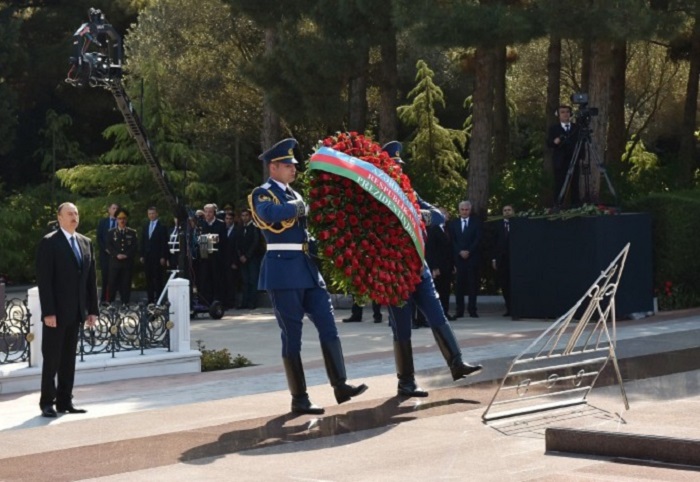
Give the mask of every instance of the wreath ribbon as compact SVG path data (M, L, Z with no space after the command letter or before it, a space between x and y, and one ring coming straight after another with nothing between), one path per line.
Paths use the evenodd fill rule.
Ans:
M416 210L398 183L382 170L370 163L327 147L321 147L310 157L309 169L323 171L338 175L353 181L379 202L385 205L397 218L412 241L421 261L425 261L424 255L425 251L424 239L422 235L420 214Z

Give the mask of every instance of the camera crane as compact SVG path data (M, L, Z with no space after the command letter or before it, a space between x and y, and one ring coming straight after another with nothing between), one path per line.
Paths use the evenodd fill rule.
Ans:
M90 86L104 88L111 93L123 117L129 133L136 142L139 150L146 162L158 187L168 203L178 223L178 237L170 241L171 253L179 252L178 271L174 272L171 278L178 272L182 277L189 278L193 248L188 241L194 238L197 242L203 255L214 250L211 235L195 236L194 228L191 223L196 227L196 219L177 195L159 162L145 129L122 83L122 67L123 57L122 38L112 25L106 22L104 14L100 10L92 8L88 12L89 21L81 25L73 35L73 50L70 60L71 67L65 80L68 84L78 87ZM212 318L220 319L224 313L223 306L217 300L202 305L193 296L191 310L193 315L203 312L208 312Z
M590 163L592 158L606 181L609 191L614 198L617 206L619 203L615 189L604 165L598 154L597 150L592 146L593 142L591 137L592 131L590 124L591 118L598 114L598 108L588 107L588 95L585 93L575 93L571 95L571 102L580 106L578 111L575 114L576 124L578 128L576 141L567 172L566 176L557 200L558 207L562 205L573 178L573 174L577 163L581 162L582 170L584 177L585 201L591 202L591 193L590 184L591 168Z

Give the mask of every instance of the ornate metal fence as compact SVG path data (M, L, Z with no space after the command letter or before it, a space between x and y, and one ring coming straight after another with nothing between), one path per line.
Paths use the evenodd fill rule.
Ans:
M0 314L0 364L5 364L23 362L28 362L30 354L30 343L34 336L30 332L30 318L31 316L27 307L26 301L18 299L11 299L4 302L4 310Z
M140 350L142 355L146 349L159 348L164 348L170 351L170 330L173 326L170 316L170 304L156 305L151 304L125 305L117 302L110 305L102 305L96 325L92 328L83 325L78 346L78 354L82 362L86 355L109 353L114 357L117 352L135 351Z

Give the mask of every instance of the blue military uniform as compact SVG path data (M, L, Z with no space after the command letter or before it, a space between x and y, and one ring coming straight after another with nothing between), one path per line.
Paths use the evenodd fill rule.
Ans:
M347 384L343 355L330 296L325 288L325 283L309 253L309 237L306 227L306 206L300 194L272 178L254 190L248 198L253 218L262 231L268 246L261 265L258 287L268 291L281 332L283 361L292 398L292 411L299 413L323 414L323 409L311 403L306 392L306 386L300 354L303 316L307 315L318 331L328 377L335 392L336 400L341 403L365 391L367 387L363 384L358 387ZM297 144L296 140L291 138L280 141L260 156L261 160L268 163L297 164L293 151Z
M421 274L421 280L407 302L401 307L389 306L389 321L394 337L394 348L398 380L398 395L423 397L429 395L425 391L419 388L415 381L411 341L412 319L415 306L423 313L432 330L437 343L451 371L454 381L481 370L481 365L473 366L463 362L461 351L443 309L428 265L424 261ZM419 197L416 192L417 200L426 225L445 223L444 215L436 208ZM393 141L382 147L396 163L405 164L400 155L401 143Z

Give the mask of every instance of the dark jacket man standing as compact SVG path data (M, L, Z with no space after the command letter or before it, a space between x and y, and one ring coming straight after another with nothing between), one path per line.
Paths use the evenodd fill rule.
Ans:
M74 383L77 344L80 326L84 320L89 327L95 326L98 313L95 260L92 244L88 238L76 232L79 222L79 211L73 203L64 203L59 206L57 216L60 229L46 235L39 244L36 268L43 325L42 330L42 350L43 358L40 405L43 417L56 417L58 413L85 413L83 409L76 408L72 401L72 391Z
M456 271L455 293L456 297L456 318L464 316L464 296L468 295L468 304L467 309L470 317L478 318L476 303L479 286L479 275L480 245L482 234L481 221L475 216L471 216L471 202L462 200L459 205L459 217L449 224L449 231L452 242Z
M140 261L144 264L144 268L147 290L147 298L149 303L153 303L157 301L164 286L164 270L166 267L169 254L168 241L169 237L168 230L159 220L156 206L152 206L147 209L147 214L149 221L144 227L142 231L140 247Z

